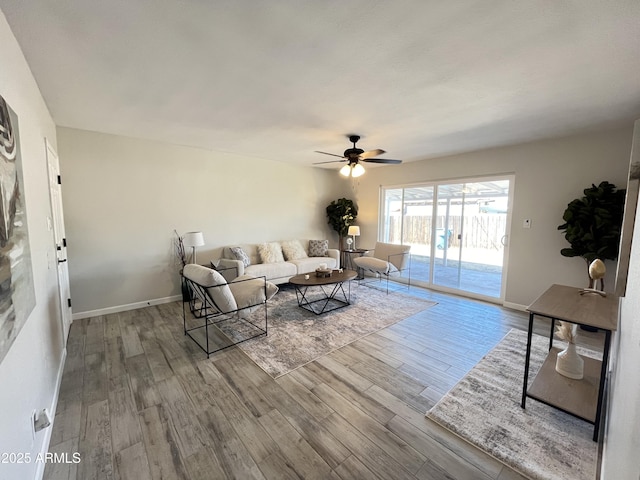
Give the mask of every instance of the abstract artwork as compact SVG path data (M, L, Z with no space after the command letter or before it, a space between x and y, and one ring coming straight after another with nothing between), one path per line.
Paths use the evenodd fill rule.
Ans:
M21 157L19 145L18 124L17 116L0 95L0 362L3 360L35 305L35 294L29 242Z

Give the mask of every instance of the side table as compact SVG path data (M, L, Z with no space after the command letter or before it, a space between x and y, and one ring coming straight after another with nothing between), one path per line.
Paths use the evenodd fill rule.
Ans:
M554 284L528 307L529 319L523 388L521 407L525 408L527 396L586 421L594 425L593 441L597 440L602 416L603 400L611 338L611 333L617 329L619 297L609 294L605 297L598 295L580 294L580 288ZM555 320L593 327L604 331L605 337L602 361L584 357L584 378L580 380L569 379L555 371L556 356L560 349L553 347ZM535 315L551 319L549 354L530 386L528 382L533 324Z
M356 271L357 275L356 279L360 281L363 277L363 272L359 267L355 266L353 262L353 258L358 258L370 251L367 249L348 249L346 250L342 250L342 264L343 268Z

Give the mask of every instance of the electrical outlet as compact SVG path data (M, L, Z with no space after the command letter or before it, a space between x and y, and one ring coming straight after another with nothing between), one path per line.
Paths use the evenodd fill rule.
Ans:
M531 229L531 219L524 219L523 224L523 228L529 229L530 227Z

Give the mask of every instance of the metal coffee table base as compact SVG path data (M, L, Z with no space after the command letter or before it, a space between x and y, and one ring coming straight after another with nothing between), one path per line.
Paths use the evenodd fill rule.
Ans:
M319 287L324 296L313 300L307 297L307 293L309 286L294 285L298 302L298 306L318 315L339 309L350 305L350 282L348 282L348 287L346 293L343 281L338 283L326 285L313 285ZM328 288L331 288L331 292L327 294Z

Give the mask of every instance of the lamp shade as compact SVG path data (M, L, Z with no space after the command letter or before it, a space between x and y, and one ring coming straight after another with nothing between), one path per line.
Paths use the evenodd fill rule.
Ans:
M350 175L351 171L351 165L349 164L345 165L340 169L340 174L346 177L347 177Z
M347 234L351 236L359 236L360 234L360 230L359 226L349 226Z
M203 234L202 232L186 232L183 237L183 244L187 247L193 247L202 246L205 244Z
M351 173L352 177L358 177L364 174L365 172L365 170L363 166L358 163L354 165Z

